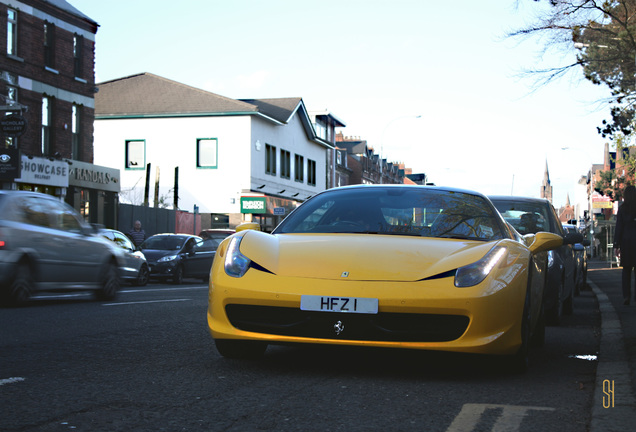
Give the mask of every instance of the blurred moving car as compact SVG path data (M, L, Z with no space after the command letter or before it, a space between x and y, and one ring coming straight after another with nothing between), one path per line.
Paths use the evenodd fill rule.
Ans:
M546 270L534 257L542 251L562 245L562 238L549 232L522 237L504 221L488 198L475 192L444 188L400 185L358 185L330 189L315 195L292 212L271 234L237 227L237 233L223 241L218 250L220 259L214 260L209 288L208 325L219 352L226 357L253 357L262 355L268 344L304 343L451 351L503 355L517 369L526 369L531 341L541 345L544 335L541 304Z
M204 240L198 236L187 234L156 234L146 239L139 247L146 257L149 265L151 279L171 279L174 284L181 284L184 278L196 278L207 281L218 244L216 240L212 238Z
M143 286L147 285L149 278L149 268L145 257L143 253L135 247L130 238L123 233L119 231L111 229L100 229L98 233L105 238L113 242L124 251L124 266L121 270L121 278L137 286Z
M99 299L108 300L115 298L120 286L119 269L123 264L123 251L96 233L92 226L88 225L74 209L56 197L34 192L1 190L0 195L0 296L5 304L18 305L26 303L31 295L39 291L94 290Z
M546 315L549 324L559 325L563 313L568 314L573 314L573 298L575 294L577 264L573 244L583 242L583 236L578 233L566 233L552 204L547 199L509 196L490 196L491 200L504 218L510 224L522 235L548 232L556 234L563 238L563 246L547 252L548 270L547 290L544 296Z
M575 294L578 295L580 291L586 288L587 284L587 246L591 245L589 239L585 239L580 243L575 243L573 246L576 264L575 289ZM572 234L579 232L576 226L572 224L563 224L563 227L566 232Z

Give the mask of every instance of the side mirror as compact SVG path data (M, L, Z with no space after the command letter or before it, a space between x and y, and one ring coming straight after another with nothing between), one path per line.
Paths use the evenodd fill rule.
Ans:
M528 247L532 253L537 253L549 250L555 249L563 245L563 238L556 234L545 232L538 232L535 234L527 234L524 238L526 244L530 243Z
M252 222L246 222L241 224L236 227L235 231L238 232L246 230L252 230L261 231L260 226L258 223Z
M570 244L583 243L584 239L583 235L579 233L569 233L564 236L563 240L563 244L568 245L566 244Z

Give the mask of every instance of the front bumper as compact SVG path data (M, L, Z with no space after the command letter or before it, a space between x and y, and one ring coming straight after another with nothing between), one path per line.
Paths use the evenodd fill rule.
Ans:
M329 344L420 349L489 354L515 354L521 345L521 322L527 285L526 278L517 277L507 283L489 278L478 286L467 288L455 288L452 278L413 282L391 282L341 281L282 277L251 270L242 278L238 279L213 273L210 285L208 315L208 324L212 336L217 339L235 339L264 341L271 344L302 343ZM301 293L324 296L379 298L378 314L362 314L326 312L308 312L300 310ZM339 334L334 329L338 326L345 328Z

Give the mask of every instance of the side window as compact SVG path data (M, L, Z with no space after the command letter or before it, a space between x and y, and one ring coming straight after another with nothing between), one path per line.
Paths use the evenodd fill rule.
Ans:
M75 233L82 233L82 226L77 218L73 212L72 209L60 202L59 203L55 202L56 203L51 202L52 205L53 215L57 225L56 228L60 229L64 231Z
M145 169L145 140L127 140L125 143L125 169Z
M46 200L39 199L34 197L29 197L23 201L19 207L19 212L23 221L28 224L49 228L52 227L50 215L52 211Z
M126 237L118 233L113 233L114 237L114 242L120 247L125 250L134 250L134 248L130 240Z
M289 179L291 175L291 167L290 152L286 150L280 149L280 177L282 178Z
M204 139L197 139L196 156L196 164L197 168L217 168L218 166L217 162L218 150L218 140L215 138L206 138Z

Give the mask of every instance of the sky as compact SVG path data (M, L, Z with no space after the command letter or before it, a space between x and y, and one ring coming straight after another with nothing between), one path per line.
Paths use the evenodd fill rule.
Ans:
M324 0L318 3L300 0L182 0L178 2L158 2L154 0L66 0L100 25L96 37L96 83L147 72L234 99L301 97L309 111L329 111L347 125L340 130L345 136L360 137L390 162L402 162L416 173L423 173L436 185L470 189L489 195L517 195L538 197L547 164L554 193L553 203L557 208L574 199L577 182L596 163L602 163L605 143L595 128L610 117L608 108L598 101L609 96L609 89L586 82L579 69L548 85L538 86L534 77L524 72L538 67L562 65L573 60L575 53L545 52L542 39L517 40L505 35L532 22L545 5L531 0L474 1L404 0Z

